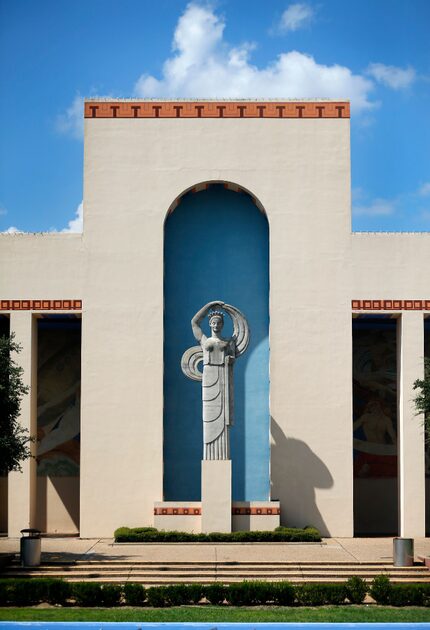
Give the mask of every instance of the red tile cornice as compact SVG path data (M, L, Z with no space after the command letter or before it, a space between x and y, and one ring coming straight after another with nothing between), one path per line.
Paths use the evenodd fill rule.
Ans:
M313 102L307 101L86 101L85 106L85 118L350 118L350 103L346 101L317 101Z

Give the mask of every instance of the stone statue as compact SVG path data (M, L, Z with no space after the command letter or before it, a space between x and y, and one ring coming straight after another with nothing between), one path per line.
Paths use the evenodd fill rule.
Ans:
M245 317L237 308L219 301L212 301L199 310L191 320L192 331L200 345L192 347L185 352L181 361L181 369L187 377L193 380L202 381L202 385L204 460L230 460L229 428L233 423L233 367L235 359L246 351L249 343L249 328ZM221 309L230 316L233 322L233 336L229 339L225 339L220 335L224 324L224 315ZM208 338L203 332L200 325L207 313L212 334ZM198 364L203 360L203 373L198 368Z

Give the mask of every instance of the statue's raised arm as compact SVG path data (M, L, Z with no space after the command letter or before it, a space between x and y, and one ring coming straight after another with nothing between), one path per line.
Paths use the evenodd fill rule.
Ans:
M239 356L245 352L249 344L250 336L249 326L245 317L241 311L235 307L224 303L222 307L230 316L233 322L233 331L232 340L234 341L236 350L236 356Z

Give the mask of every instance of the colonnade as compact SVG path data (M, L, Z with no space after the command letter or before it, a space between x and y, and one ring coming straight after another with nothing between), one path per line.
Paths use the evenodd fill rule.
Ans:
M418 537L425 536L425 468L424 435L422 420L415 413L413 402L416 393L413 389L414 380L423 376L424 336L424 316L422 311L409 311L399 314L397 330L398 374L398 420L399 536ZM11 311L10 316L10 330L14 332L16 341L22 346L22 350L16 357L16 361L24 369L24 382L30 386L30 393L23 398L21 409L21 424L34 436L37 431L37 317L30 311ZM36 518L36 459L30 459L22 463L22 472L13 472L8 475L8 534L12 537L20 536L20 529L33 526ZM85 422L85 401L83 401L82 421ZM36 446L33 442L31 447L34 455ZM350 418L345 418L346 422L351 422ZM80 447L85 450L85 442ZM345 370L352 367L345 365Z

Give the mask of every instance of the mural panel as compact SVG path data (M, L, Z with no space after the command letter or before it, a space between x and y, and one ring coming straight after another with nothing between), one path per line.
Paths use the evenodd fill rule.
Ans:
M37 425L37 476L62 477L78 477L80 462L80 389L81 367L81 333L80 320L66 320L43 319L38 322L38 372Z
M397 369L396 346L396 320L371 318L362 320L354 320L353 382L354 394L353 416L354 476L364 478L397 477Z

